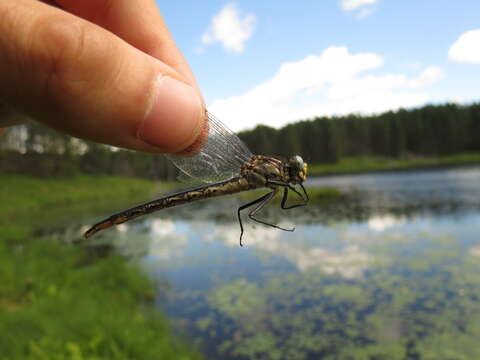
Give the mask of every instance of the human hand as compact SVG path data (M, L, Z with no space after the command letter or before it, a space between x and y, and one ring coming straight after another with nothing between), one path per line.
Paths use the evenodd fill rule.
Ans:
M35 0L0 0L0 102L52 127L77 137L126 148L149 152L180 152L194 143L199 137L205 121L203 100L193 75L186 61L176 46L153 0L59 0L42 2Z

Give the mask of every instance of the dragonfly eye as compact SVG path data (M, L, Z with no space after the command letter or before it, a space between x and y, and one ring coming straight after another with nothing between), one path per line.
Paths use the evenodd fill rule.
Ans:
M293 156L289 161L289 163L292 175L295 175L302 170L303 170L304 166L304 162L302 158L300 156L296 155L297 156Z

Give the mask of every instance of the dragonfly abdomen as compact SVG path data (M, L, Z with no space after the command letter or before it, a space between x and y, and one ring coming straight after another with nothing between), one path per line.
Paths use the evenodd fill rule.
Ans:
M113 215L96 224L85 233L86 239L99 231L125 222L134 218L167 208L189 203L194 201L206 199L212 197L236 193L252 189L256 187L250 183L243 177L238 177L222 182L180 192L163 197L134 207Z

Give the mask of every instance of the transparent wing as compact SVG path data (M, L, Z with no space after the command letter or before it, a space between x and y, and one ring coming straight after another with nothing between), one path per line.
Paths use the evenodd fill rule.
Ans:
M239 174L241 165L250 161L253 155L244 143L230 130L219 120L211 114L207 112L207 116L208 136L200 151L194 155L189 157L184 157L173 155L166 155L184 175L180 177L184 179L189 177L196 181L211 183L220 181L237 176Z

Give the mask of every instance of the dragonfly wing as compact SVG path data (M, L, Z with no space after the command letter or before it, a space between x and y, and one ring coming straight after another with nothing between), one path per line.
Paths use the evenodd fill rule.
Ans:
M188 177L207 183L219 182L239 175L241 165L250 161L253 155L239 137L230 130L219 120L208 112L208 136L206 141L199 152L189 157L185 157L173 155L166 155L174 164L184 174L183 178Z

